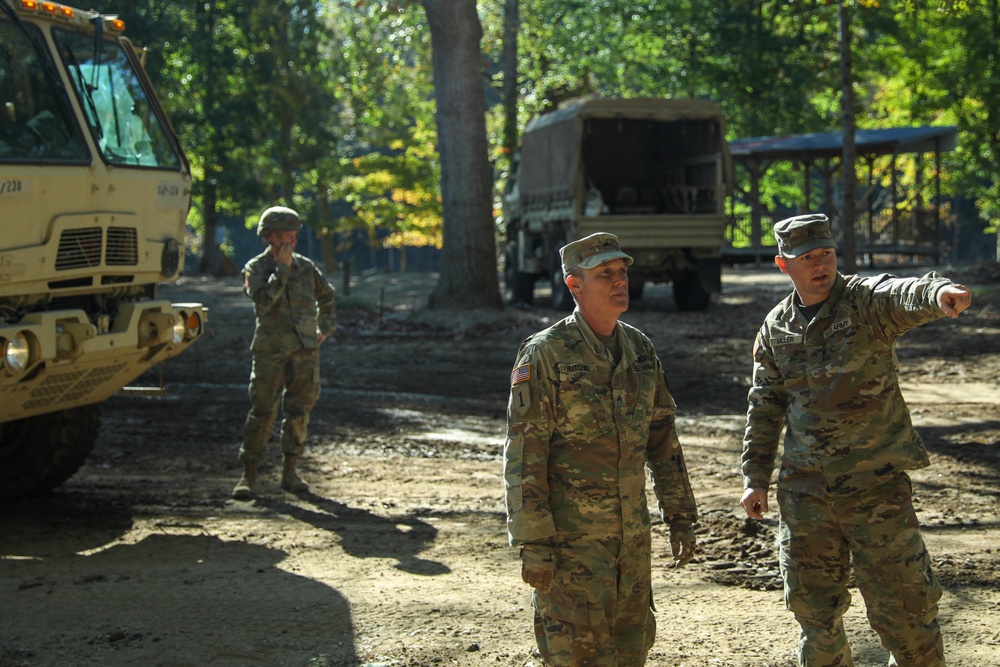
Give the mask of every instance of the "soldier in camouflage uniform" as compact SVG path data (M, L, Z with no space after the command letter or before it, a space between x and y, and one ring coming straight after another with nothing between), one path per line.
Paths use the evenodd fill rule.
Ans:
M946 315L956 318L971 302L969 290L933 273L917 278L842 276L836 270L836 248L826 215L814 214L789 218L774 225L778 244L777 267L791 278L795 290L769 313L755 340L753 377L742 458L745 491L740 502L750 517L759 520L768 509L767 492L784 426L784 448L777 480L780 560L786 603L801 627L797 663L803 667L845 667L854 665L841 620L851 600L848 590L852 559L856 583L866 603L868 619L890 653L888 664L903 667L943 667L943 646L936 615L941 588L931 569L912 503L910 479L905 471L929 466L927 451L913 427L900 390L894 343L906 331Z
M577 307L572 315L523 341L512 373L504 461L505 498L510 545L521 548L522 579L533 587L534 631L542 658L549 667L630 667L643 665L655 635L652 594L650 517L645 494L645 474L648 467L662 518L669 524L671 546L677 567L686 564L694 554L696 507L675 428L675 408L660 362L648 337L617 319L628 308L628 268L633 259L620 250L616 236L599 232L561 248L562 268Z
M309 488L296 473L296 464L304 449L309 415L319 396L319 346L335 331L335 291L314 263L294 250L301 224L298 214L293 209L277 206L265 210L258 223L258 235L269 245L265 251L248 262L243 270L245 292L253 300L256 322L251 348L253 355L249 392L251 407L247 416L244 437L239 454L244 473L233 491L233 498L244 500L252 498L259 464L263 459L280 401L283 418L281 429L281 445L283 454L282 489L294 492L305 492Z

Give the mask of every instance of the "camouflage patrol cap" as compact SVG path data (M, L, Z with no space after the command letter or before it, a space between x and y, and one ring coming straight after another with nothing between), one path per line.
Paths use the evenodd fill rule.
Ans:
M570 243L559 249L564 276L569 270L578 266L587 269L593 268L607 261L614 259L625 259L626 265L630 265L634 262L632 257L622 251L619 245L617 236L609 233L598 232Z
M283 231L299 231L301 228L301 221L297 212L289 208L281 206L274 206L265 210L260 217L257 229L258 236L262 239L266 240L272 232Z
M777 241L779 254L785 257L793 258L814 249L828 247L836 249L837 247L833 237L827 216L823 214L807 214L784 219L774 225L774 234Z

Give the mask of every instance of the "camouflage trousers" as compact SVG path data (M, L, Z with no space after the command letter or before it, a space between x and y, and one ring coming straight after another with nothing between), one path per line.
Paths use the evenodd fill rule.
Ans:
M319 355L317 350L301 349L291 353L255 352L253 356L251 376L248 390L251 406L246 419L244 437L238 457L243 463L258 463L264 459L266 446L271 436L272 428L280 405L283 418L281 426L281 450L286 455L299 456L303 453L310 411L318 399L320 391L319 374Z
M854 664L843 626L843 616L852 600L848 590L852 557L855 581L866 603L868 621L890 653L889 667L944 667L943 644L936 616L942 589L930 566L930 559L921 536L912 502L911 484L908 476L900 473L871 490L846 496L818 497L779 489L777 495L780 511L779 552L787 608L793 612L801 630L798 646L799 667L850 667Z
M642 667L655 638L655 620L652 609L650 537L648 533L623 545L619 539L567 543L555 547L556 570L551 590L547 593L533 592L534 626L537 644L545 665L552 667Z

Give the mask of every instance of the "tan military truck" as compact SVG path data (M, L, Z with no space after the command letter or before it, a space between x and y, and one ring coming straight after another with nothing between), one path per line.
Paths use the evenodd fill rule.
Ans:
M199 304L173 304L156 296L158 283L177 278L184 260L184 238L191 191L190 166L146 76L136 49L123 35L124 23L117 18L56 3L27 0L0 0L0 353L0 497L15 497L43 491L64 482L83 464L98 435L100 404L157 363L180 353L202 335L208 311Z
M553 307L569 310L573 303L563 281L558 249L566 243L602 230L617 235L624 250L635 258L630 271L630 297L639 299L647 282L672 283L676 306L683 311L701 310L709 306L711 293L721 291L721 254L725 225L725 203L732 171L723 115L716 104L705 100L637 98L633 99L593 99L542 115L528 123L503 201L505 242L502 252L504 294L509 302L531 304L537 280L550 281Z

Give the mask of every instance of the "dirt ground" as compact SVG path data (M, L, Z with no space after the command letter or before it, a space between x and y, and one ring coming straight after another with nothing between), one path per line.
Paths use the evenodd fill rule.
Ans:
M197 666L538 667L531 629L529 589L519 580L517 554L506 545L500 472L509 374L520 339L562 316L543 307L494 313L428 313L421 310L435 275L358 276L346 295L341 276L333 277L341 298L340 332L322 351L323 394L314 413L304 472L312 491L298 497L278 489L279 453L274 441L255 502L233 502L229 494L240 473L236 457L246 410L252 311L236 279L186 279L161 291L174 300L203 302L212 308L206 337L163 369L166 398L118 395L105 405L100 442L82 471L51 495L0 505L0 666ZM792 667L797 628L781 597L774 543L776 516L755 524L741 516L739 462L752 338L765 312L789 290L785 277L772 268L727 268L723 292L704 313L677 313L668 287L654 287L622 318L646 331L658 349L679 407L679 428L701 514L698 557L685 570L672 569L663 525L654 525L654 590L659 631L648 665L655 667ZM898 345L908 403L931 453L932 466L912 474L924 534L945 590L940 613L949 666L1000 666L1000 273L995 265L979 265L957 273L975 292L973 307L957 321L942 320L910 333ZM859 593L846 620L858 666L884 665L888 656L866 623ZM923 269L906 265L895 272L911 276Z

